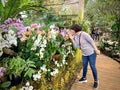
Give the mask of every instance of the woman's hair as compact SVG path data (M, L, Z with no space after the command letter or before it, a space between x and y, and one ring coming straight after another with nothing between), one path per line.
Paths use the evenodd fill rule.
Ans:
M78 32L82 30L82 27L80 25L76 24L73 25L69 28L73 30L76 32Z

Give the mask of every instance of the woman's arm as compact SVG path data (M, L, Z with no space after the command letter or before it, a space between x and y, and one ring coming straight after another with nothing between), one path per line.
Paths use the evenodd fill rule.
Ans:
M98 54L99 56L100 53L100 49L99 51L97 47L94 42L93 47L97 55Z
M69 37L72 41L73 45L75 48L79 48L80 47L76 41L75 40L75 35L69 34Z
M87 33L85 33L85 38L93 47L97 55L98 54L99 56L100 53L100 49L99 51L94 41L91 36Z

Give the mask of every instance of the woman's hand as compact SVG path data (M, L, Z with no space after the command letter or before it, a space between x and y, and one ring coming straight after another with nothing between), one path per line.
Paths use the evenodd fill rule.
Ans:
M96 54L99 55L100 55L100 50L96 49L98 50L95 50Z
M70 33L68 34L70 39L73 41L74 41L74 35L73 35Z

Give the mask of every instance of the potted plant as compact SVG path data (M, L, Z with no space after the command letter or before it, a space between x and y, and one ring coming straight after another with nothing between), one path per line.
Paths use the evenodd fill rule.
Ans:
M30 61L31 60L26 60L26 61L20 57L18 55L17 57L13 57L8 63L7 70L7 74L9 75L9 79L11 80L12 85L16 85L20 83L22 81L23 77L32 77L32 74L36 72L35 71L33 68L35 68L34 62Z

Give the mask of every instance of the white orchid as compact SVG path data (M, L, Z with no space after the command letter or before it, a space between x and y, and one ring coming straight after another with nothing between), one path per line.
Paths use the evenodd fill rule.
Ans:
M33 75L34 82L35 81L36 81L41 78L41 72L39 70L38 73Z
M56 61L55 60L55 65L57 65L57 67L60 67L60 64Z
M14 45L17 46L17 38L15 32L13 30L9 30L9 32L8 32L6 40L8 41L10 45Z
M39 70L38 73L33 75L33 80L36 81L40 79L41 78L41 74Z
M30 82L26 82L26 86L30 86Z
M54 23L53 25L50 25L50 29L54 29L55 27Z
M0 56L2 56L3 52L2 50L1 43L0 44Z
M30 82L26 82L25 87L24 85L21 89L20 87L20 90L33 90L34 89L33 86L30 85Z
M40 55L41 60L42 59L44 55L44 54L41 50L39 53Z
M45 39L44 38L43 44L46 45L47 44L47 40Z
M45 72L47 71L46 65L43 65L40 69Z
M45 51L45 48L41 48L40 51L41 52Z
M6 47L10 48L11 46L7 40L4 40L1 44L2 48Z
M50 73L52 77L53 76L54 76L58 73L58 69L54 69L54 71Z

